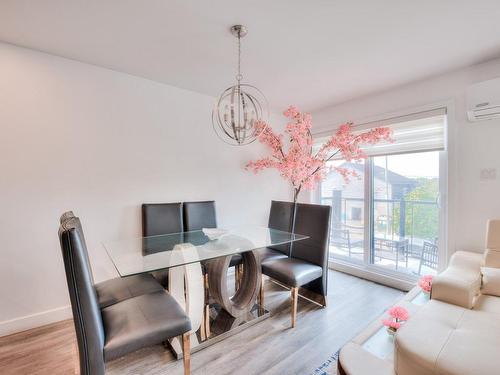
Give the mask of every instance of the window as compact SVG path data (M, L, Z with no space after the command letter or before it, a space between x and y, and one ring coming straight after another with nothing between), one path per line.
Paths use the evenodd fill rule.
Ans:
M439 243L443 217L440 211L440 171L442 160L441 155L444 151L445 117L444 111L439 110L380 123L375 125L392 126L395 143L372 146L366 149L369 157L361 163L347 162L343 160L336 160L329 162L334 166L341 166L355 171L357 175L347 184L335 172L328 175L320 187L318 198L322 204L332 205L332 213L330 243L330 257L334 260L365 266L374 272L385 272L403 274L409 277L436 273L439 263ZM371 126L364 125L365 129Z
M351 210L351 220L356 221L361 221L362 213L362 207L352 207Z
M332 206L331 228L330 235L330 255L334 257L347 258L354 261L361 262L364 258L365 227L363 211L365 198L364 181L364 163L348 163L341 160L328 163L333 166L340 166L354 170L358 176L351 179L350 183L346 184L341 176L337 173L333 173L329 174L320 186L321 192L321 203Z
M372 190L373 243L370 256L371 263L380 266L417 275L421 274L436 273L438 262L439 211L438 207L439 189L439 152L432 151L397 155L379 156L372 158Z

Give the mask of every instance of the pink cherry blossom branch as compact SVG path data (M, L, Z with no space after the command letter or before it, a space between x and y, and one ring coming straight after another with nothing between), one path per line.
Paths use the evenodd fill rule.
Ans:
M367 157L361 146L367 144L374 144L384 140L391 141L391 131L387 128L378 128L356 135L352 134L352 123L347 123L342 125L314 155L313 152L313 139L311 133L312 119L310 114L301 112L295 107L291 106L284 112L284 116L289 120L285 128L285 134L288 139L288 147L286 152L283 143L284 134L276 135L270 126L261 121L256 124L256 131L260 133L258 140L269 147L272 155L257 160L248 162L245 168L256 173L268 168L276 168L282 177L291 182L295 192L294 196L295 200L303 187L310 190L326 177L327 173L326 163L339 154L346 160L360 160ZM355 176L356 172L340 167L334 167L329 170L339 173L347 183L350 176Z

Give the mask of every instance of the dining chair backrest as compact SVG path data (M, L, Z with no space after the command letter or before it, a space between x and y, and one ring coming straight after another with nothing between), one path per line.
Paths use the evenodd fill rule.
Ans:
M61 216L62 223L59 229L59 236L72 310L78 345L80 360L80 375L104 375L105 371L103 353L105 334L100 310L89 263L86 245L80 221L77 217L70 217L63 220Z
M60 224L62 224L67 220L71 218L74 218L75 216L73 212L74 211L67 211L62 214L60 218Z
M183 232L184 230L182 216L182 204L179 202L175 203L144 204L142 204L142 231L143 237L153 236Z
M269 215L268 228L274 229L286 232L293 232L294 205L293 202L277 201L271 201L271 206ZM277 250L283 253L288 255L290 251L290 244L284 244L282 245L278 245L270 246L270 248Z
M320 266L326 265L328 257L328 242L329 244L330 216L331 206L311 204L306 204L298 203L296 209L294 233L307 236L310 238L298 241L293 243L292 250L292 257L304 260Z
M308 236L308 239L297 241L292 244L291 257L303 260L322 267L322 277L312 281L308 284L302 287L323 296L327 296L328 276L328 265L329 239L331 206L297 203L296 210L294 228L294 233Z
M76 218L73 212L74 211L66 211L61 215L60 220L60 224L64 224L67 220ZM85 255L86 257L86 262L90 271L91 278L94 285L95 281L95 280L93 276L93 272L91 266L90 267L90 262L87 251ZM78 219L77 226L78 224L80 231L81 229L81 224L79 220Z
M217 226L215 203L215 201L202 201L198 202L184 202L183 207L184 227L184 231L189 231L200 230L203 228L216 228Z

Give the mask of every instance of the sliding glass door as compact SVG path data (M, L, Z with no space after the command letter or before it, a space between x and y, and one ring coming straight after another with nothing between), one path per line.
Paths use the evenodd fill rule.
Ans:
M372 157L361 163L336 161L331 164L356 171L357 176L347 183L337 173L331 173L321 185L320 204L332 205L332 212L330 242L330 258L361 264L366 262L381 268L413 275L435 273L438 267L439 211L439 151L408 153L407 154Z
M330 244L330 259L377 273L399 275L406 279L425 274L435 274L439 268L440 253L439 244L444 242L440 240L445 217L440 206L440 190L444 185L441 180L440 172L446 159L444 149L444 137L445 115L439 115L410 121L393 123L395 142L384 149L367 150L368 158L359 163L337 160L330 162L332 167L348 168L357 174L347 184L338 173L333 172L328 175L317 192L317 200L322 204L331 205L332 209Z
M370 248L370 263L384 268L416 275L435 273L438 267L439 204L439 152L426 152L374 157L371 161L371 177L373 189L371 193L372 241Z
M332 209L330 239L330 257L335 257L346 260L360 263L364 262L365 226L365 166L364 162L356 163L348 163L344 161L332 161L329 166L347 168L355 172L358 177L353 177L347 184L338 173L330 173L320 187L321 193L321 204L327 205L331 205Z

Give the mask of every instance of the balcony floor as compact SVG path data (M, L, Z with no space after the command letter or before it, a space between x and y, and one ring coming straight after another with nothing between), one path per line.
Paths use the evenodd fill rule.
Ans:
M410 256L408 258L408 266L404 259L399 259L398 264L397 271L404 273L419 276L429 274L435 275L437 271L427 266L422 266L420 274L419 275L420 257ZM335 246L330 246L330 257L335 259L336 258L344 260L350 260L356 263L363 263L363 249L359 247L352 247L350 254L347 248L343 248ZM375 265L392 270L396 270L396 261L394 260L376 257L375 261Z

